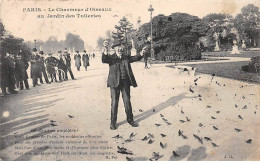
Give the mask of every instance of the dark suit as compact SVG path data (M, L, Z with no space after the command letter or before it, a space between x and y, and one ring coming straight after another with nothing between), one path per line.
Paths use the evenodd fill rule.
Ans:
M130 63L141 60L143 58L140 55L123 57L121 59L115 54L111 55L107 54L109 55L102 54L102 62L105 63L109 64L109 73L107 83L107 87L110 87L111 95L111 124L116 124L117 119L118 107L118 103L120 94L120 90L121 91L125 108L125 110L127 117L127 122L133 122L133 118L132 109L130 98L130 86L137 87L137 85ZM122 74L123 71L124 77ZM123 69L124 71L121 70Z
M16 68L16 79L19 84L21 91L24 87L23 83L24 83L26 88L29 89L28 78L27 70L29 66L28 62L26 60L22 59L16 59L15 70Z
M72 79L75 79L73 73L71 69L71 59L70 54L69 54L65 55L67 69L69 72ZM68 79L67 72L65 73L66 79Z

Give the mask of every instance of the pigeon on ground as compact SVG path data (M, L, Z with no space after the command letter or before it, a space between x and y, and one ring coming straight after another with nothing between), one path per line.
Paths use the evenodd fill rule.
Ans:
M165 149L167 147L167 143L165 144L164 145L161 141L160 144L161 148Z
M126 156L126 160L129 161L134 161L133 158L127 157Z
M216 111L217 114L221 113L219 112L221 111Z
M184 113L181 109L181 114L185 114Z
M154 124L158 127L162 125L160 124Z
M198 97L202 97L199 93L198 96Z
M207 141L211 141L211 138L207 137L205 137L203 138Z
M133 153L125 148L121 147L121 149L118 145L117 148L118 148L117 152L122 154L126 154L133 155Z
M169 121L167 119L163 118L161 119L164 120L165 122Z
M118 139L123 137L121 136L120 136L119 134L111 138L115 138Z
M173 157L179 157L181 155L178 155L174 150L172 154L173 154Z
M58 121L50 120L51 123L57 122Z
M187 116L186 118L187 122L190 122L191 120L191 118L190 120Z
M211 108L211 106L209 105L207 105L207 108Z
M214 130L219 130L217 127L213 126Z
M243 120L242 116L240 115L238 115L238 118L242 120Z
M164 117L164 115L160 114L161 117Z
M215 147L220 147L218 145L212 142L212 145Z
M217 119L215 117L211 116L212 119Z
M160 155L159 153L153 152L153 157L148 160L152 161L156 161L163 157L165 155Z
M198 136L194 134L193 133L194 138L196 138L202 145L203 143L203 139Z
M152 138L154 138L154 135L149 133L147 134Z
M202 127L204 125L201 123L199 123L199 127Z
M239 132L243 130L235 128L236 131Z
M74 116L68 115L68 117L73 118L74 118Z
M126 143L132 142L134 140L130 139L125 140Z
M248 139L250 140L245 141L246 143L251 144L252 143L252 139Z
M160 135L163 137L166 137L167 135L161 133Z
M194 92L191 88L191 86L189 90L191 93L195 93Z
M140 140L145 141L149 139L150 138L146 136L142 139Z
M237 106L239 105L235 104L235 108L239 107Z
M155 109L153 109L153 112L155 112Z
M246 105L241 109L247 109L247 105Z
M171 123L169 122L165 122L168 124L166 125L171 125Z
M151 139L150 139L148 142L148 144L151 144L155 141Z
M143 112L143 110L141 109L139 109L139 112Z
M59 126L53 123L49 124L52 126Z
M178 120L182 123L184 123L186 121L182 120Z

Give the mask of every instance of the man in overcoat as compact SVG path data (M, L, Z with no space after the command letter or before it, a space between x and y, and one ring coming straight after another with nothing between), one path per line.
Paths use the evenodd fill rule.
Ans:
M113 130L117 129L116 122L117 122L118 104L120 93L121 92L122 94L125 110L127 117L127 122L133 127L137 127L138 125L134 122L131 103L130 98L130 86L137 87L137 85L130 63L138 61L142 59L142 56L145 50L143 47L143 49L140 53L135 56L131 56L131 55L127 53L127 50L125 42L120 42L119 40L115 40L112 46L112 47L115 51L115 53L110 55L108 51L108 41L104 41L104 46L102 52L102 62L105 63L109 64L109 73L107 83L107 87L110 87L111 99L111 118L110 129Z
M89 56L84 49L84 53L82 57L83 65L85 67L85 71L87 71L87 67L89 66Z
M24 55L22 54L22 50L20 50L20 51L17 55L15 65L17 82L19 83L20 90L23 90L24 89L24 85L27 90L29 90L28 77L27 70L29 66L28 62L25 59Z
M53 58L52 53L49 53L47 58L45 60L47 71L49 74L51 78L51 82L55 81L56 83L57 81L56 73L55 70L56 65L57 67L58 61L54 56Z
M41 74L43 74L45 81L47 84L50 84L46 71L45 62L44 53L45 52L41 51L38 53L41 55L40 58L40 70ZM40 82L43 84L42 78L40 78Z
M71 58L69 53L68 53L66 48L65 48L63 56L64 56L66 60L66 64L67 70L68 71L70 75L72 80L76 80L73 74L71 67ZM66 79L68 79L67 72L65 73Z
M76 66L78 71L80 71L81 61L81 54L80 56L79 51L76 51L76 54L74 55L75 65Z
M41 76L41 70L40 57L37 52L37 49L35 48L33 48L31 58L31 77L33 82L33 86L34 88L37 84L38 86L38 78L41 78L42 74Z

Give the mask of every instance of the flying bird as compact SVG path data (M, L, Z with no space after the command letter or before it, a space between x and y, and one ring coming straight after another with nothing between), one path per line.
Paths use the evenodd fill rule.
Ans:
M131 133L129 137L130 138L134 137L136 134L132 133Z
M194 138L196 138L202 145L203 143L203 139L198 136L194 134L193 133Z
M147 134L152 138L154 138L154 135L149 133Z
M207 141L211 141L211 138L207 137L205 137L203 138Z

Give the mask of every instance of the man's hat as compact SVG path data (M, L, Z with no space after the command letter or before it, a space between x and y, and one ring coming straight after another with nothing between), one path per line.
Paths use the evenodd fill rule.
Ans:
M32 49L33 52L37 52L37 49L35 48Z
M44 52L42 51L40 51L39 54L44 54Z
M49 51L48 55L52 55L51 51L50 53Z
M86 50L83 51L86 52Z
M125 44L125 41L124 40L122 41L116 39L116 41L115 39L112 45L112 49L113 48L122 44Z
M76 52L79 53L78 49Z
M65 47L64 52L67 52L67 48L66 49Z

